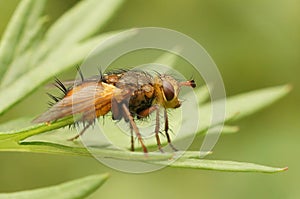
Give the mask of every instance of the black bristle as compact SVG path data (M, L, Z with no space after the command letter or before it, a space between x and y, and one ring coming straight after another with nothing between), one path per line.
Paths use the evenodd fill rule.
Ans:
M103 77L103 73L101 69L101 68L102 67L98 68L100 78L99 78L102 82Z
M51 107L56 103L50 102L48 102L48 106Z
M79 66L76 66L76 68L79 74L82 81L83 82L84 81L84 77L82 72Z
M130 71L129 69L113 69L111 70L106 72L105 75L119 74L124 73Z
M49 93L47 93L48 96L56 102L60 101L61 99L60 98L53 95Z
M55 84L54 85L65 94L69 91L67 89L62 82L57 78L55 78Z

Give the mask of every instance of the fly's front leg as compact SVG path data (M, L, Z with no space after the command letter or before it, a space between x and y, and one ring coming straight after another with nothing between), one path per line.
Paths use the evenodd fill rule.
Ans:
M169 146L175 151L178 151L173 145L171 142L171 140L168 132L169 128L168 115L166 109L164 109L165 126L165 132Z
M128 119L131 126L131 127L135 133L138 139L141 144L142 148L145 154L146 153L148 152L146 147L143 142L142 137L135 122L134 121L134 120L128 109L128 107L124 104L122 104L122 107L126 117Z

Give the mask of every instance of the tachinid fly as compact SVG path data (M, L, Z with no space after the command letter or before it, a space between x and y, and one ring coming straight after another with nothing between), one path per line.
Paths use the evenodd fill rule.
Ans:
M84 122L84 127L81 132L69 140L74 140L84 133L86 129L92 125L99 116L103 116L111 111L113 120L119 120L123 119L130 124L131 136L131 150L134 151L134 134L138 139L144 152L147 153L147 149L143 142L143 140L135 121L136 120L149 116L152 112L156 112L156 123L154 131L159 150L162 151L162 148L159 136L160 125L159 109L164 108L164 118L165 122L164 131L170 146L174 150L176 150L172 143L168 132L169 128L168 114L166 109L172 109L180 107L181 103L178 97L180 90L182 86L196 87L194 80L182 82L178 81L170 75L161 74L151 75L147 72L135 70L123 71L125 70L116 71L85 79L79 69L79 73L81 77L81 81L75 81L73 86L68 88L56 78L56 86L65 94L61 98L48 94L54 101L50 109L35 119L33 123L49 123L75 114L79 116L77 122Z

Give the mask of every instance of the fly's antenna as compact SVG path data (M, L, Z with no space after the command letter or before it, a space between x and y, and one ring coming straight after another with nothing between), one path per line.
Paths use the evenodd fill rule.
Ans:
M188 81L182 82L180 82L179 85L182 86L188 86L194 88L196 87L196 84L194 80L193 79Z

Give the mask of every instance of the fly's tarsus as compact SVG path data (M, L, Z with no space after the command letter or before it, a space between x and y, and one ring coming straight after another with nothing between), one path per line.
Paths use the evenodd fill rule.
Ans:
M68 139L68 141L74 141L75 140L84 134L84 132L93 124L89 123L87 123L89 124L84 126L84 127L80 132L80 133L73 137Z

